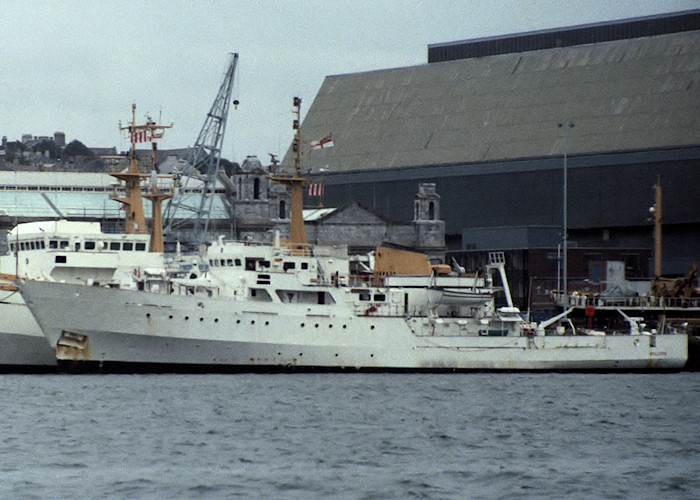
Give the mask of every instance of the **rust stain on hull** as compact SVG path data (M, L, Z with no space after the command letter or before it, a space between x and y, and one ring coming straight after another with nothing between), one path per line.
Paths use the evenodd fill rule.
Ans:
M64 331L63 331L56 345L55 351L57 359L64 360L89 360L89 338L85 335Z

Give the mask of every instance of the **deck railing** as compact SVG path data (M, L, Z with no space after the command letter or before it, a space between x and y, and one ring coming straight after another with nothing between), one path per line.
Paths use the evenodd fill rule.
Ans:
M591 296L573 293L565 296L560 292L554 291L552 294L553 299L556 304L563 307L581 307L592 306L596 308L630 308L653 309L670 309L674 308L683 309L700 309L700 297L687 297L641 296L624 297L622 296Z

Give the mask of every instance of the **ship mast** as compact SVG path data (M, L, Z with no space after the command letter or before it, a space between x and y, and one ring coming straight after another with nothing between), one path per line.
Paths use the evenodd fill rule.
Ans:
M142 142L152 142L152 156L155 163L155 144L153 140L162 137L163 130L172 126L159 125L150 119L143 125L136 125L136 103L132 105L132 123L119 129L129 131L130 135L131 148L129 154L129 166L127 172L114 172L110 175L125 182L125 197L118 197L115 191L110 199L123 203L126 212L125 229L126 234L148 234L148 229L145 220L143 205L143 198L141 190L141 180L150 174L143 174L138 172L138 161L136 155L136 144ZM152 226L160 225L160 229L153 227L151 233L160 233L161 246L162 248L162 222L158 223L160 215L156 217L155 210L157 204L159 214L161 199L156 199L163 195L151 199L155 201L153 214L154 218ZM154 245L152 240L151 251L159 251L154 249ZM154 195L157 187L154 185Z
M173 193L172 189L165 192L159 192L157 184L156 155L156 143L152 141L152 160L151 183L151 192L142 196L151 202L152 208L152 215L150 237L150 252L164 252L163 220L162 213L162 202L173 197Z
M301 177L300 178L301 162L301 147L300 116L301 98L293 97L294 114L293 127L295 131L295 136L292 147L295 154L295 170L293 176L271 176L270 179L276 182L289 186L291 191L290 222L290 228L289 247L300 249L305 249L307 244L303 216L303 187L309 180Z

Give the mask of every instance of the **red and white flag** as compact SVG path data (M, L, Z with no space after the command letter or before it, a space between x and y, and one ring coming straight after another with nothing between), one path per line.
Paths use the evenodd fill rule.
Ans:
M323 195L324 185L323 183L310 183L307 187L307 191L309 196L319 197Z
M131 135L131 142L136 143L146 142L152 140L149 136L148 131L136 131L138 132L133 132Z
M318 140L312 141L310 144L312 150L317 149L321 149L333 147L334 143L330 134Z

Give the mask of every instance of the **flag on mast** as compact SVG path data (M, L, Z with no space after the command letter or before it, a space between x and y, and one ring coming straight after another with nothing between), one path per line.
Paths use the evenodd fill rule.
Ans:
M324 184L322 183L310 183L307 187L307 192L309 196L319 197L323 195L324 188Z
M329 148L334 146L333 140L330 133L328 135L318 140L311 141L310 145L312 150L319 149Z
M139 131L135 132L132 132L131 137L131 142L136 143L146 142L151 140L150 135L149 137L148 131Z

